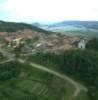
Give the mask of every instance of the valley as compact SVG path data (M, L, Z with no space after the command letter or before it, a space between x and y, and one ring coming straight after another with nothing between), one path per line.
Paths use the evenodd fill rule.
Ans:
M39 28L35 26L25 24L17 23L9 23L3 22L1 23L2 29L0 26L0 100L92 100L97 100L98 98L98 84L97 86L98 81L97 77L98 77L98 40L97 35L95 39L92 35L91 37L78 35L74 35L61 34L60 32L53 32L44 30ZM80 31L81 30L74 29L75 34L76 34L76 31ZM97 32L95 28L90 30L93 31ZM78 45L82 43L82 46ZM82 30L86 30L84 29L82 28Z
M49 31L57 32L70 36L76 36L91 37L98 37L98 21L62 21L64 22L60 22L49 25L44 25L38 24L36 26L38 25L38 27L42 28Z

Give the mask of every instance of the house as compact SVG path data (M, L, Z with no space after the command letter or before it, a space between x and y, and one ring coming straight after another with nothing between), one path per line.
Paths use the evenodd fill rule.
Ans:
M17 38L12 41L15 42L18 46L22 38Z
M79 43L78 44L78 48L85 49L86 47L86 43L84 39L81 39Z

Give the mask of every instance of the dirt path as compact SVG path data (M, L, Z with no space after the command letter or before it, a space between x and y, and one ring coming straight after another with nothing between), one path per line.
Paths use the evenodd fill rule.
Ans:
M88 89L79 83L77 82L65 75L63 75L58 72L52 70L43 66L30 62L29 65L36 68L49 73L54 75L60 78L65 80L74 86L76 90L75 91L73 96L75 97L79 95L78 94L81 92L79 91L83 91L87 92L88 90ZM11 60L13 59L14 61L15 57L15 54L12 54L8 53L0 48L0 52L6 57L10 59L8 60L12 59ZM18 58L17 61L19 61L21 63L25 63L26 61L22 59ZM27 63L28 63L28 62L27 61Z
M15 59L10 59L0 62L0 64L2 64L10 62L14 60Z
M76 90L75 91L73 96L75 97L80 93L78 92L83 91L87 92L88 91L87 88L77 82L65 75L63 75L57 72L52 70L40 65L30 62L29 65L36 68L49 73L54 75L58 77L67 81L74 86ZM25 63L26 61L22 59L18 59L19 62L21 63Z

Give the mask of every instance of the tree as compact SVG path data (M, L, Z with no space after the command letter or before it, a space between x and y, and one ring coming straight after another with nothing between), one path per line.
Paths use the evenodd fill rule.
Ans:
M91 49L97 51L98 49L98 39L96 38L95 38L91 40L87 43L87 49Z

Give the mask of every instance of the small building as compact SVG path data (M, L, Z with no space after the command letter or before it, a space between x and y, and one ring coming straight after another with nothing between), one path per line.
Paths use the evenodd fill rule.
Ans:
M16 43L16 45L19 45L21 40L22 40L21 36L20 38L17 38L13 40L13 43Z
M79 43L78 44L78 48L85 49L86 47L86 43L84 39L81 39Z

